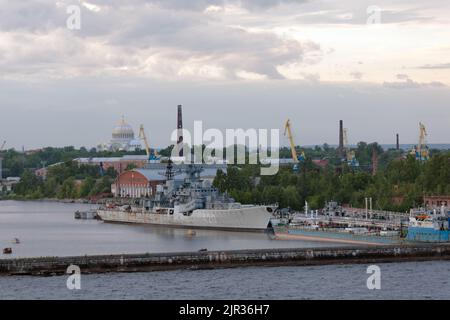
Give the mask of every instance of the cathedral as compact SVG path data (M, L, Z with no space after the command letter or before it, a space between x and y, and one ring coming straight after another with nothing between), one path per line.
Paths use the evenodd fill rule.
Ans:
M110 150L108 151L134 151L142 149L141 143L139 139L135 139L135 135L132 127L125 120L123 116L118 124L114 127L112 133L112 137L109 144L104 144L97 146L100 151Z

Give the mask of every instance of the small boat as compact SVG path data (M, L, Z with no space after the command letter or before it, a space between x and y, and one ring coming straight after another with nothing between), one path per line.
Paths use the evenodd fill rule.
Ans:
M195 236L196 234L196 232L194 230L190 229L186 232L187 237L188 236Z
M431 242L433 243L450 242L450 216L445 212L440 213L436 212L431 213L422 213L415 215L411 214L409 221L407 236L407 240L413 242Z
M74 214L74 218L77 219L87 220L96 219L98 218L96 210L82 211L77 210Z
M198 251L200 252L206 252L207 250L207 248L203 248Z
M4 248L3 250L3 254L12 254L12 248Z

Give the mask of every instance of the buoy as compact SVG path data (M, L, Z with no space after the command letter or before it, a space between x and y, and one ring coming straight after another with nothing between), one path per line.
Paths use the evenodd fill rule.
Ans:
M197 233L193 230L189 229L187 232L187 235L190 236L195 236L196 234Z

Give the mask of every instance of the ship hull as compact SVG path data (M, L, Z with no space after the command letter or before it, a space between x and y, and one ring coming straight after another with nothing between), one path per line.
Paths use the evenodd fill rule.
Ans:
M128 212L117 210L98 210L98 214L103 221L107 222L145 224L159 226L181 228L210 229L214 229L234 231L263 231L267 230L272 215L265 206L253 206L251 207L244 207L239 209L221 210L208 210L206 209L196 210L189 216L178 214L173 215L142 212Z
M434 228L414 227L409 227L408 229L407 240L411 242L424 242L439 243L443 243L450 242L450 230L435 230Z
M294 240L315 241L339 243L373 245L384 245L397 244L401 243L400 237L393 237L370 235L362 235L349 233L328 231L309 230L298 228L292 228L274 227L275 234L275 238L281 240Z

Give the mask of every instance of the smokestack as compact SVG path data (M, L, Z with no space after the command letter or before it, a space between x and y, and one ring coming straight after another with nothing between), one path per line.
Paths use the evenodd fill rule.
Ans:
M399 140L399 134L396 134L396 149L399 150L400 149Z
M178 105L178 110L177 125L178 135L177 144L178 156L182 157L184 156L183 151L183 133L182 114L182 105Z
M343 120L340 120L339 123L339 145L338 150L339 154L343 157L344 147L344 135Z
M372 175L376 175L376 174L378 170L378 155L377 150L374 144L372 152Z

